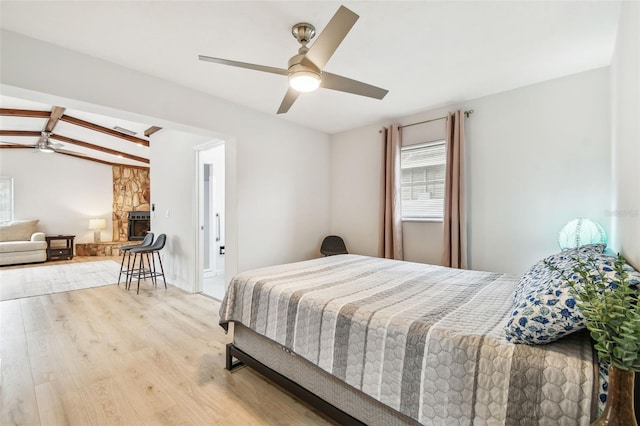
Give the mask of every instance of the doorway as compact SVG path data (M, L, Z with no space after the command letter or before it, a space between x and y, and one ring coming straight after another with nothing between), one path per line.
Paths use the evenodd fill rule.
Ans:
M199 151L199 159L200 201L200 235L202 243L202 293L219 300L223 299L226 290L225 273L225 221L226 217L225 200L225 143L218 143L213 146Z

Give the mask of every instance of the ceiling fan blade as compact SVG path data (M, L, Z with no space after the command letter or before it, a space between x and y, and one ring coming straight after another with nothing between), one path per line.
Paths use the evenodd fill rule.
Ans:
M288 70L279 68L260 65L218 58L201 55L199 55L199 60L205 61L242 68L255 70L265 72L287 76L288 74Z
M320 69L324 67L360 16L343 6L341 6L318 37L306 54L303 61L310 60L314 65Z
M32 148L35 146L33 145L29 145L23 144L7 141L0 141L0 144L3 144L1 145L6 147L25 148Z
M289 87L281 104L276 114L286 113L297 99L300 93L290 87Z
M325 88L359 95L377 99L383 99L388 92L388 90L367 84L362 82L326 72L322 73L321 87Z

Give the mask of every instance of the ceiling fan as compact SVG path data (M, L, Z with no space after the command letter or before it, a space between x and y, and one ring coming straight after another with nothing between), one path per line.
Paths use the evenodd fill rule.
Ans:
M39 140L35 146L36 150L40 152L49 153L53 153L58 149L64 146L64 145L57 143L51 143L50 139L51 133L46 131L42 131L41 134L42 135Z
M35 152L52 153L56 152L61 153L67 153L75 155L79 155L83 156L85 155L77 153L70 151L60 149L65 145L58 143L53 143L50 141L51 133L52 132L42 131L41 136L38 141L35 145L28 145L5 141L1 141L2 144L19 146L22 147L34 148Z
M308 23L298 23L292 27L292 34L301 45L297 54L290 58L288 64L288 69L284 69L200 55L200 60L287 76L289 80L289 87L277 112L279 114L287 112L302 92L310 92L320 87L378 99L383 99L388 92L387 90L358 81L324 71L324 67L360 16L343 6L340 7L311 47L306 46L315 35L315 27Z

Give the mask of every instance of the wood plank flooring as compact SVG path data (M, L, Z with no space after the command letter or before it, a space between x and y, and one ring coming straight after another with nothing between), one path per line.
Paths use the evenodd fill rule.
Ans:
M138 295L115 285L0 302L0 425L319 425L333 424L316 411L300 402L292 395L266 381L251 369L245 368L232 374L224 369L225 344L231 340L218 325L219 302L205 296L186 293L174 287L153 289L150 284L145 284Z

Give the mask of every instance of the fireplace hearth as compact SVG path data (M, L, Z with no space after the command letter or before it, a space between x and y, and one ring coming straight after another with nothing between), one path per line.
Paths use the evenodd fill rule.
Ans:
M128 215L128 240L130 241L143 240L146 233L150 231L150 211L130 211Z

